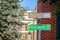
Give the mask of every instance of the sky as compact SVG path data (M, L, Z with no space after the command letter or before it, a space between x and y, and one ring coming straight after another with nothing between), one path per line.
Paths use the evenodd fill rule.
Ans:
M20 5L25 8L30 10L34 10L37 4L37 0L22 0L24 1L20 2Z

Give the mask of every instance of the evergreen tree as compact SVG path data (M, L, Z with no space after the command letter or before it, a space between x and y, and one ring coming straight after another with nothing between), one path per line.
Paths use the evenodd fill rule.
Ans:
M18 32L17 34L18 28L19 25L23 25L24 24L20 21L24 18L20 18L23 16L19 16L24 14L21 14L25 11L23 11L23 7L22 9L18 4L19 0L0 0L0 34L2 38L2 40L16 40L17 36L18 38ZM20 12L20 13L19 14L19 12Z

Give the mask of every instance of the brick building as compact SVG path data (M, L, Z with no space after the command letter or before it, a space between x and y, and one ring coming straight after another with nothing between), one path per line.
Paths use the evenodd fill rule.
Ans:
M56 40L56 17L55 16L51 16L51 18L44 18L38 19L38 23L45 24L51 24L51 30L43 31L41 31L41 35L39 36L41 36L41 40ZM38 13L45 12L51 12L51 14L54 8L49 5L49 1L48 1L44 3L40 2L37 4L37 11ZM36 32L39 33L39 32L40 31ZM39 40L39 39L38 38L38 40Z

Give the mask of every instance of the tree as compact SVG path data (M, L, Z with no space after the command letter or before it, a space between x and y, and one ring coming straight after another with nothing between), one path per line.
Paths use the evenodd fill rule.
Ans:
M19 0L0 0L0 34L2 38L2 40L15 40L18 36L18 32L17 34L19 24L20 25L22 25L25 24L20 21L24 19L20 17L23 17L19 15L23 15L23 12L26 10L18 5Z

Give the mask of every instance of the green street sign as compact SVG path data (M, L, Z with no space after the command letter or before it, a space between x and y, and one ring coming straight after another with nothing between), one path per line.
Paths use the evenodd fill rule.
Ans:
M30 24L32 25L28 25L28 30L51 30L51 24Z

